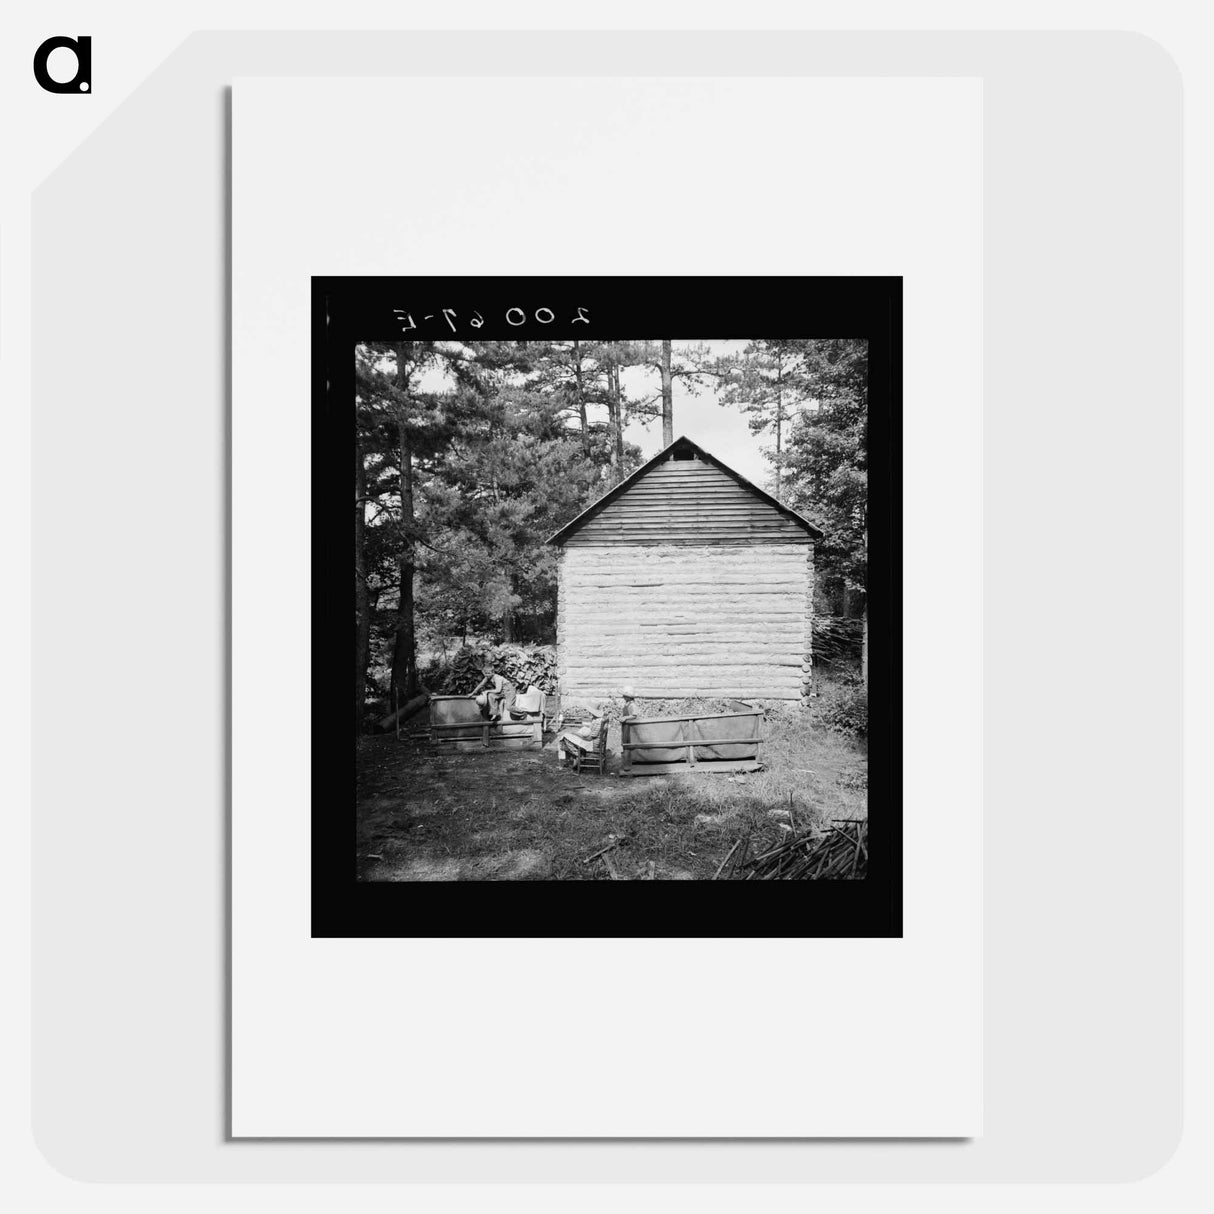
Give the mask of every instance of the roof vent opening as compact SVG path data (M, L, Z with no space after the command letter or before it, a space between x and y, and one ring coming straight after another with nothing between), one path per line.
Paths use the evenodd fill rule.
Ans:
M685 447L674 450L670 459L677 460L692 460L697 457L693 449Z

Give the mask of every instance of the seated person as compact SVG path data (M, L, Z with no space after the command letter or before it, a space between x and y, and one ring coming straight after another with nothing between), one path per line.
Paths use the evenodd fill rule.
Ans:
M585 722L562 729L557 736L556 743L558 764L563 765L568 761L572 761L575 751L592 751L597 745L604 721L602 716L598 715Z
M482 669L483 679L471 693L490 720L508 720L510 709L515 699L516 689L510 681L498 674L491 663L486 663ZM487 689L481 695L482 689Z

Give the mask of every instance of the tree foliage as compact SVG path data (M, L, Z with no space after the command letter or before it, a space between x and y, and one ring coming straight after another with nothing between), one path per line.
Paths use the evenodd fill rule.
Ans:
M641 463L639 449L623 440L623 429L636 404L623 389L618 370L637 361L631 343L441 342L364 343L356 350L356 719L362 712L368 668L397 704L417 690L417 645L434 639L473 634L507 640L550 633L555 616L555 554L544 541Z
M726 370L720 402L739 408L747 417L752 433L772 436L775 447L766 451L773 468L773 487L777 496L824 528L814 553L818 577L835 580L851 591L864 592L867 572L867 343L859 339L754 340Z
M867 576L867 403L868 357L867 342L856 339L825 339L785 345L797 354L806 397L812 403L793 417L783 466L789 503L812 514L825 533L814 554L818 570L839 577L850 590L865 591Z

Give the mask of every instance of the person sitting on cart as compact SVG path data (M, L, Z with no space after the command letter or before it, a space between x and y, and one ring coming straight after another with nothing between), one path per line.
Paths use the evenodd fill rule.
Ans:
M487 662L481 669L484 677L471 694L476 697L478 705L485 710L490 720L509 720L509 714L516 695L516 689L512 683L496 672L492 663ZM484 694L479 694L484 689Z

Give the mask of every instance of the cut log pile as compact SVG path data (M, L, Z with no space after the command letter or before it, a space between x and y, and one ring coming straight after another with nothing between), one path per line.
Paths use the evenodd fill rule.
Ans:
M776 847L766 849L750 858L750 836L741 836L717 869L712 880L813 880L832 879L853 880L866 878L868 861L868 823L861 819L838 819L825 831L795 832Z
M815 662L821 665L857 665L861 660L863 621L835 615L816 614L813 619L812 645Z
M463 647L446 660L439 660L421 672L422 682L435 694L459 695L469 693L482 679L482 667L487 661L492 663L499 674L513 683L519 692L525 692L532 683L548 694L556 691L556 658L554 646L500 644L484 649Z

